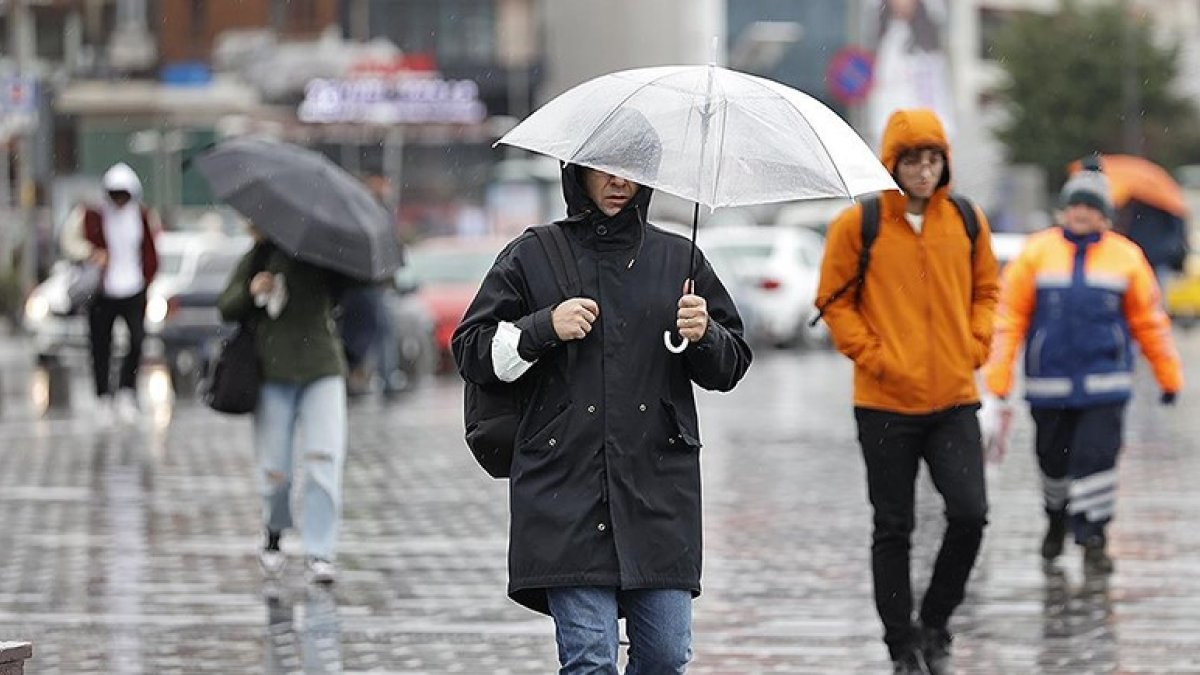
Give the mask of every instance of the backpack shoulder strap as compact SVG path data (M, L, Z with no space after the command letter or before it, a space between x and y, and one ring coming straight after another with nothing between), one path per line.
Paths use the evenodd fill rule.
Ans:
M973 204L970 199L962 195L955 193L951 193L949 197L952 202L958 211L963 221L964 227L970 241L972 259L975 252L975 245L981 227L978 218L977 213Z
M861 301L861 289L864 284L867 270L870 262L871 249L878 235L880 223L880 200L878 196L873 195L862 200L862 211L860 227L861 231L861 245L859 257L858 271L855 280L856 284L854 290L856 305Z
M582 291L582 285L577 264L569 242L560 225L553 223L548 225L537 226L530 228L537 237L551 265L557 283L564 298L577 297Z

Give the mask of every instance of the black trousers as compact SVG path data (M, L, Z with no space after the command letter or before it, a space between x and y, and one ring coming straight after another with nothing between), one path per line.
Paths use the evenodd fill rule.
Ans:
M866 464L869 496L874 512L872 563L876 606L885 628L884 638L894 659L915 642L910 568L911 535L915 525L915 484L920 460L924 459L935 487L944 499L947 526L930 583L921 605L920 620L927 626L943 628L964 597L965 587L978 552L988 514L981 438L975 405L965 405L926 415L910 415L859 408L855 410L859 439Z
M137 373L142 354L142 346L145 335L144 322L147 300L145 290L136 295L126 298L114 298L99 296L93 300L88 309L89 332L95 389L98 396L104 396L112 393L111 372L112 334L116 319L120 317L128 327L129 337L129 349L121 364L118 388L132 390L136 387Z

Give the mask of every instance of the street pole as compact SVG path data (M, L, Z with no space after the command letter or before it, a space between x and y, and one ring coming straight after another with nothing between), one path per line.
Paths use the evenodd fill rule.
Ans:
M37 258L37 233L33 213L36 197L33 175L34 165L34 136L36 124L30 128L21 130L17 140L16 165L16 202L19 212L17 223L24 236L24 245L21 266L22 291L28 291L36 282ZM35 38L28 0L9 0L10 45L16 66L16 75L20 79L34 76Z

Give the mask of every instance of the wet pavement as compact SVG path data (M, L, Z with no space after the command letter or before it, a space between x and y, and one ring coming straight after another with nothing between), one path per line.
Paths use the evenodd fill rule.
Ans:
M340 581L331 590L305 585L294 540L283 542L293 556L282 583L263 585L254 555L260 536L247 420L217 416L193 402L150 406L140 426L98 433L91 422L86 381L73 381L74 411L39 418L34 413L46 383L33 381L19 344L0 340L0 639L34 642L27 673L251 673L261 672L548 673L557 669L551 621L513 605L505 596L506 484L485 478L461 442L461 393L454 379L436 380L390 405L370 400L352 406ZM889 673L872 599L868 561L869 511L849 403L849 363L829 352L762 352L738 392L701 396L706 513L705 593L695 603L695 673ZM1118 570L1108 581L1083 579L1078 551L1070 551L1057 571L1043 572L1036 552L1043 525L1027 415L1020 411L1009 456L990 470L991 523L966 602L952 622L958 673L1200 673L1200 489L1200 394L1188 392L1174 408L1159 408L1155 389L1143 372L1131 407L1112 540ZM943 523L939 503L923 475L914 555L916 583L925 584ZM1179 336L1194 392L1200 385L1200 333ZM161 372L146 378L147 399L164 397Z

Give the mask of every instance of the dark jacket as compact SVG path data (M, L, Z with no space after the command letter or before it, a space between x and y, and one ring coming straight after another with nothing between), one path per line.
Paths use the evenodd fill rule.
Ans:
M677 305L689 267L690 242L645 223L651 190L643 187L618 215L606 218L587 198L571 165L562 176L570 219L562 221L577 257L584 295L598 302L599 316L587 338L565 345L556 339L549 314L561 299L550 265L536 237L526 232L502 251L454 335L452 347L461 375L479 384L499 384L491 359L491 343L499 321L513 322L522 332L519 351L523 359L537 363L515 383L527 397L510 478L509 596L534 610L547 612L545 588L590 585L629 589L674 588L700 592L701 552L700 438L692 385L727 392L739 381L752 361L741 320L727 292L704 257L700 257L695 291L707 301L710 322L706 336L677 356L664 348L663 331L675 332Z
M266 260L265 271L283 275L287 292L287 300L280 314L273 319L255 305L249 290L249 282L258 270L254 269L255 254L261 247L270 245L259 243L243 257L218 301L218 308L226 321L240 321L252 315L257 319L256 342L264 380L303 384L328 376L343 376L347 368L333 315L334 307L342 289L342 277L338 275L288 256L271 245Z
M1136 243L1142 250L1153 269L1167 268L1181 273L1188 251L1188 246L1185 222L1183 218L1146 204L1137 200L1131 200L1121 211L1115 229Z

